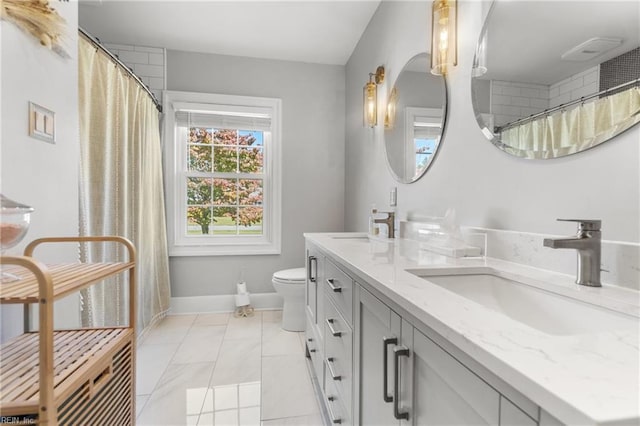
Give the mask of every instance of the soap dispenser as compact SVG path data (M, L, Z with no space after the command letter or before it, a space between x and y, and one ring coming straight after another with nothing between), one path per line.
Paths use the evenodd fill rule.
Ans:
M375 223L375 215L377 211L376 205L372 203L371 211L369 215L369 217L368 232L370 236L378 236L380 230L379 225Z

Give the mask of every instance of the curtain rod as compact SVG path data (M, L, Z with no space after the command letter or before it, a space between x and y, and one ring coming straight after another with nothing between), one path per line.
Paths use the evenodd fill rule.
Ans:
M604 95L612 91L628 86L640 83L640 78L638 78L604 90L595 93L557 106L552 108L546 109L544 111L519 119L501 126L495 126L494 133L499 133L506 129L513 127L537 118L565 108L568 106L574 105L599 96Z
M104 53L114 62L127 72L130 76L134 78L136 82L140 85L151 98L158 111L162 113L162 106L151 91L135 73L125 64L116 56L103 46L101 42L96 38L91 35L86 31L80 27L78 27L79 34L99 49Z

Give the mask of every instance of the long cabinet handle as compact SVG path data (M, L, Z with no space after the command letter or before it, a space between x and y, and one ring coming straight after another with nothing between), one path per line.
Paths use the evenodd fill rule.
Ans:
M398 340L395 336L390 338L384 337L383 340L383 397L384 401L388 403L393 401L393 396L388 395L388 346L392 344L397 346Z
M333 364L335 359L332 357L328 357L326 360L327 367L331 376L331 378L335 381L340 381L342 380L342 376L335 373L333 369Z
M316 279L317 273L317 257L315 256L309 256L308 259L308 273L307 271L309 281L312 282L316 282L317 278ZM312 273L312 263L314 263L315 267L315 277Z
M342 287L336 286L334 283L334 279L330 278L326 279L326 282L332 291L335 292L339 293L342 292Z
M340 424L342 423L342 419L335 416L335 415L331 406L331 403L330 403L328 404L327 405L327 409L330 417L331 423L336 424ZM327 399L329 402L333 402L333 401L337 399L333 396L328 396Z
M400 356L404 356L409 357L410 355L409 349L403 346L399 346L394 349L394 392L395 398L393 406L394 412L394 417L399 420L409 420L409 413L407 412L401 413L399 410L400 392L399 385L399 360Z
M333 325L335 321L334 319L330 319L330 318L325 320L329 328L330 333L335 337L341 337L343 333L342 331L336 331Z

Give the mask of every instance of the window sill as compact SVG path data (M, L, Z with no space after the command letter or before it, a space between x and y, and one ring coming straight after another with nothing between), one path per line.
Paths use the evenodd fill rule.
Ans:
M205 256L238 256L247 255L251 256L256 255L277 255L281 254L281 247L274 244L267 244L261 245L257 244L251 245L237 245L201 245L177 246L169 247L169 257Z

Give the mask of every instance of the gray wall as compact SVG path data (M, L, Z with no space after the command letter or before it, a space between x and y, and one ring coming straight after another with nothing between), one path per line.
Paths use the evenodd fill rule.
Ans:
M304 232L340 231L344 228L345 84L345 67L339 66L323 65L168 50L167 55L167 89L184 91L281 98L283 107L282 173L282 250L281 255L189 257L171 257L170 262L173 297L236 293L235 285L242 269L250 293L274 292L271 282L271 274L280 269L304 266Z
M78 235L78 177L79 143L78 118L77 2L56 2L51 4L66 21L67 34L64 40L66 49L71 58L65 59L40 45L39 41L11 23L3 21L0 26L1 38L0 56L1 60L1 167L0 192L10 198L34 207L30 228L26 236L19 245L7 251L6 255L20 255L28 242L44 236L69 236ZM36 103L55 112L56 144L50 144L28 136L28 101ZM1 323L0 341L21 333L22 327L22 308L16 305L0 305ZM70 244L38 249L34 255L44 262L77 262L77 246ZM73 296L55 304L56 327L75 327L79 321L77 298Z
M411 210L442 216L448 207L455 207L461 224L522 231L562 234L572 234L576 225L556 222L555 218L599 218L603 220L603 235L604 239L640 242L640 126L635 127L603 145L588 151L560 159L541 161L527 161L515 158L498 150L483 137L476 123L471 103L470 75L475 45L482 25L484 5L478 2L462 1L459 5L459 48L458 65L448 76L450 107L446 133L435 161L422 179L411 185L398 184L392 178L385 164L381 125L374 130L362 127L362 87L373 70L382 63L386 66L388 78L379 90L388 90L388 82L393 81L408 59L426 49L430 34L430 2L382 2L347 64L346 73L347 100L346 145L346 229L352 231L366 231L368 210L373 202L381 209L388 207L388 189L398 186L398 210L401 218Z

